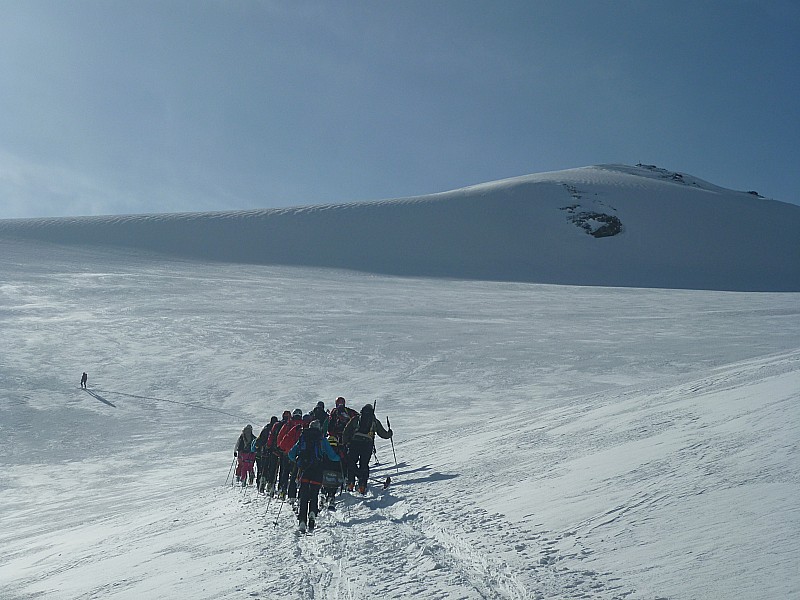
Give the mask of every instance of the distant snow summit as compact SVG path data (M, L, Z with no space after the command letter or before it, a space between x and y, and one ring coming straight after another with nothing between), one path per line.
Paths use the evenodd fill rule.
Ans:
M691 176L646 165L601 165L513 178L420 197L380 201L267 210L96 217L0 220L0 239L21 239L67 245L124 247L199 260L338 268L391 275L454 278L577 285L703 289L742 291L800 291L800 206L763 198L756 193L731 191Z

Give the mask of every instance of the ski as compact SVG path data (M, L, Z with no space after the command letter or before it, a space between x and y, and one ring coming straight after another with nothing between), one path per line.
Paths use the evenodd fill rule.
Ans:
M382 488L386 489L391 485L392 481L391 477L389 476L388 476L384 479L379 479L374 477L370 477L369 480L373 482L381 484Z

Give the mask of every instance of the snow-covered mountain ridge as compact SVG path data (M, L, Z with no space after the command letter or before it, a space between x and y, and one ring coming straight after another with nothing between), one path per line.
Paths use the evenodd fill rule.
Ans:
M414 198L291 208L224 212L4 220L0 221L0 236L69 244L129 247L183 258L254 264L295 265L346 269L393 275L584 285L760 291L799 291L800 282L800 206L764 199L755 193L730 191L692 176L647 165L602 165L512 178Z

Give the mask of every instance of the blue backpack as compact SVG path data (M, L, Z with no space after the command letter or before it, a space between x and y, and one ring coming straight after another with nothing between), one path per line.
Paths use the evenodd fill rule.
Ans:
M323 451L321 445L321 441L322 435L320 431L314 428L310 428L303 431L298 442L300 444L297 455L297 463L299 471L303 471L321 464L323 459Z

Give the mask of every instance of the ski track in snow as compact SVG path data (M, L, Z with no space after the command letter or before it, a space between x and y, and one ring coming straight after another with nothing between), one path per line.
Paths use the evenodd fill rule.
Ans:
M271 502L248 489L241 492L238 487L230 493L239 496L240 508L248 513L249 534L263 541L263 549L252 556L251 565L265 563L265 568L249 567L255 580L265 582L249 586L246 591L252 597L351 599L378 596L386 598L473 598L519 600L550 597L575 598L605 597L624 598L629 594L610 577L588 569L573 570L559 566L560 551L554 547L561 541L539 534L530 539L499 515L490 515L480 508L452 511L454 500L451 494L403 498L403 494L391 489L362 497L344 493L335 512L322 511L314 534L297 535L294 514L288 504L282 507L276 499ZM276 575L270 564L290 567ZM297 584L286 588L286 578ZM508 548L498 557L497 547ZM282 513L274 526L279 509Z

